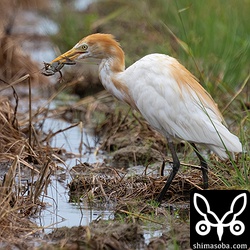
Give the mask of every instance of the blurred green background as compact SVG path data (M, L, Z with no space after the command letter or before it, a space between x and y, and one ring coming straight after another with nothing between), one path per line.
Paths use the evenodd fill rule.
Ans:
M118 40L121 44L126 54L126 62L127 66L147 54L157 52L168 54L176 58L190 70L200 81L212 95L216 95L217 91L227 92L232 95L238 87L242 84L249 74L250 58L250 0L198 0L194 1L188 0L136 0L104 0L97 1L85 11L70 11L69 5L64 5L60 13L56 16L56 20L60 27L60 33L52 39L64 51L70 48L79 40L88 34L97 32L112 33Z

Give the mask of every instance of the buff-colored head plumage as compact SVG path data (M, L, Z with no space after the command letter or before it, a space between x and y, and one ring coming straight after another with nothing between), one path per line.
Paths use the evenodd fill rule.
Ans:
M124 68L124 53L119 44L111 34L106 34L96 33L98 34L93 34L86 37L82 39L70 50L61 55L51 62L57 62L64 63L68 61L79 61L83 60L87 58L93 58L102 60L103 59L111 59L115 61L113 64L113 71L122 71Z

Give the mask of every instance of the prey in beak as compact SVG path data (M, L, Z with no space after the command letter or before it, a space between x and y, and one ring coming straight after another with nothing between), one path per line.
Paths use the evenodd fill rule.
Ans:
M51 76L58 72L62 78L62 74L60 70L62 69L64 65L73 65L77 63L73 60L79 55L79 52L73 48L74 49L72 49L61 55L56 58L49 63L44 62L44 67L42 70L42 74L47 76Z

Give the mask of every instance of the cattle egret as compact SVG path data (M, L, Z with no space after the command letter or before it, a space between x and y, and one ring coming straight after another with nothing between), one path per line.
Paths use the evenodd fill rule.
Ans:
M107 90L118 99L128 104L133 108L140 112L151 126L165 136L173 159L173 167L166 183L156 200L161 203L172 181L179 169L180 165L173 143L173 139L178 139L190 142L194 150L200 161L204 184L204 188L208 188L207 164L204 158L202 157L195 144L201 144L206 146L215 153L222 159L227 159L230 152L242 152L242 146L237 136L233 135L223 124L223 118L215 102L206 90L200 85L195 77L182 65L174 58L164 54L149 54L137 61L125 70L125 58L124 53L119 44L111 34L97 34L90 35L82 39L71 49L58 57L50 63L54 65L67 64L70 62L86 62L90 59L95 60L99 66L99 78L106 90Z

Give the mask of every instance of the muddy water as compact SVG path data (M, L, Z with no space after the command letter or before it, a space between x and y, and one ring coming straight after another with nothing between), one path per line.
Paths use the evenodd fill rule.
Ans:
M90 224L93 220L100 219L106 220L110 219L114 219L114 216L112 204L95 207L91 207L87 202L75 203L70 203L69 198L67 185L71 180L70 169L80 162L94 163L101 162L106 158L104 154L95 155L95 150L98 146L95 139L88 130L81 129L79 125L56 135L51 142L51 146L64 149L68 152L72 153L70 158L65 160L65 164L60 164L63 170L59 171L54 175L52 176L50 184L47 191L47 195L43 197L43 200L46 204L46 208L39 213L35 221L40 227L44 228L43 232L47 233L51 232L53 229L65 226L67 227L78 226L85 226ZM72 124L59 119L46 119L44 126L44 132L52 131L54 132L68 127ZM154 226L149 224L144 229L144 236L145 242L147 245L152 237L158 237L162 234L162 230L156 230L151 226ZM143 166L136 166L131 169L131 174L134 174L144 170ZM79 152L79 146L83 146Z
M71 180L70 171L71 168L80 162L86 162L91 163L102 162L104 157L103 155L96 156L94 152L97 146L93 137L83 129L83 130L78 126L57 134L52 140L51 145L53 147L65 149L67 152L71 152L71 158L65 160L65 164L60 164L63 170L54 175L48 188L48 192L46 197L42 200L47 204L46 209L42 210L39 216L36 220L39 226L49 229L65 226L70 227L74 226L87 225L93 220L97 218L110 219L114 218L111 210L99 209L90 208L87 203L83 203L79 204L69 203L67 184ZM52 131L54 132L61 129L68 128L71 124L59 119L46 119L44 125L44 132ZM79 153L79 148L80 144L82 148ZM90 152L89 148L93 149ZM87 149L84 145L87 145Z

